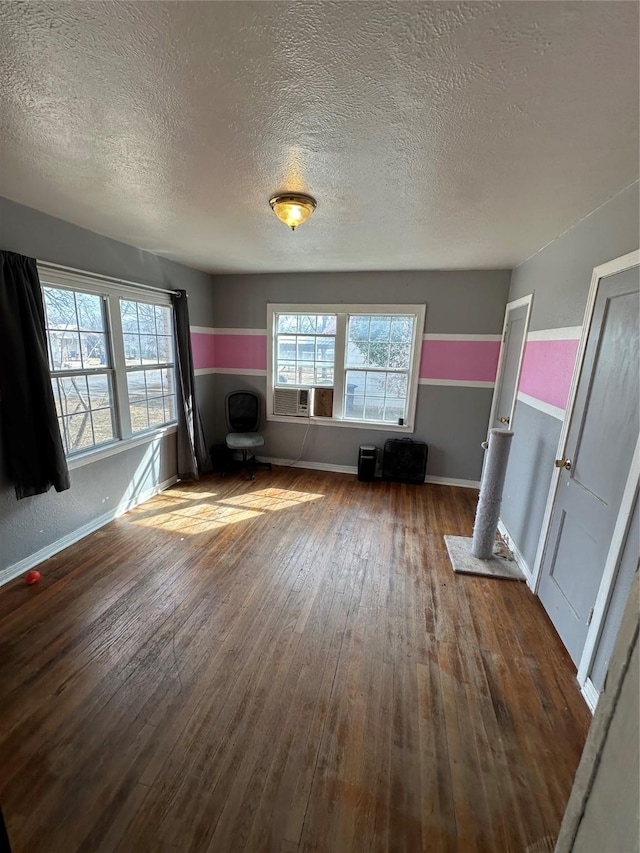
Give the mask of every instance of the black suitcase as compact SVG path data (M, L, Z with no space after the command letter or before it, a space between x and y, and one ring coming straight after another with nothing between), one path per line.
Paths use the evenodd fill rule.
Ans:
M425 442L405 438L403 439L391 439L386 441L384 447L382 479L389 481L416 484L424 483L426 471L428 447Z

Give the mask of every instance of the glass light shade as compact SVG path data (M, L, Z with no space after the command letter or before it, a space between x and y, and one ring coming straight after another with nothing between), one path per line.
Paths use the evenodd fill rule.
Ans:
M269 202L274 212L279 219L293 230L298 226L306 221L314 210L316 206L316 202L312 197L302 194L289 193L272 197Z

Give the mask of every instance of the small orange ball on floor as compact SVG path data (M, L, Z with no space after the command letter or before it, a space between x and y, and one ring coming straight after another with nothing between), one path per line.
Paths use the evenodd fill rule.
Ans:
M25 576L25 582L29 585L35 584L40 580L41 576L40 572L36 570L30 570Z

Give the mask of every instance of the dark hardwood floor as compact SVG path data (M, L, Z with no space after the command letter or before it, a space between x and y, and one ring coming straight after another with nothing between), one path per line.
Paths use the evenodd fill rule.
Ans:
M452 487L357 483L354 476L276 468L249 482L239 476L176 486L42 564L42 582L29 588L20 579L0 589L0 799L15 853L163 853L167 851L207 853L323 851L520 851L558 830L591 718L576 686L574 668L542 609L523 583L453 575L442 534L470 535L477 493Z

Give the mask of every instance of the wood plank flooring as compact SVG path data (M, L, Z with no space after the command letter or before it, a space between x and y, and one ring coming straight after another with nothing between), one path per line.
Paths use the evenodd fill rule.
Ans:
M246 482L241 475L176 486L44 563L40 585L28 588L20 579L0 590L0 799L15 853L269 853L373 851L526 851L528 845L557 833L591 718L575 683L575 671L547 617L524 584L452 574L442 535L470 535L477 493L449 487L358 483L353 476L280 468Z

